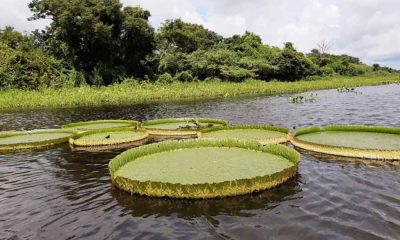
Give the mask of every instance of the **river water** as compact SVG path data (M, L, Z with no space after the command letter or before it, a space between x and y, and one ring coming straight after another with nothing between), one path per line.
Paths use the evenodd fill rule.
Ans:
M112 188L107 166L108 161L125 149L97 152L71 151L67 143L47 149L0 154L0 239L199 239L400 239L400 166L385 164L343 161L339 158L314 155L303 153L298 175L287 183L277 188L255 194L217 200L199 201L156 199L134 196ZM142 105L115 107L35 110L0 113L0 130L15 130L43 128L56 128L65 123L101 119L128 119L143 120L170 117L207 117L228 119L232 124L253 124L280 125L295 129L308 125L355 124L400 126L400 85L356 88L357 93L340 93L335 90L317 91L316 101L296 104L289 102L287 95L268 97Z

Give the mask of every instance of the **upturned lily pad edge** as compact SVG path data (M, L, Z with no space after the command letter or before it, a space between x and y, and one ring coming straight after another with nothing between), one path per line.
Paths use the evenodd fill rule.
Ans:
M223 140L201 140L192 140L181 142L175 141L171 141L152 144L129 150L119 155L110 161L109 166L109 170L113 184L118 188L131 193L153 197L183 198L190 199L202 199L227 197L247 194L275 187L283 183L297 174L298 165L300 161L300 154L296 151L285 146L279 145L263 145L255 141ZM177 149L193 148L194 147L235 147L265 152L280 156L290 161L293 165L280 172L265 176L261 176L249 179L241 179L216 183L193 184L189 185L147 181L143 182L113 175L116 171L127 163L134 160L147 155Z
M66 124L61 126L62 129L66 129L73 128L82 127L83 130L84 128L85 126L90 125L105 123L117 123L126 124L130 125L126 127L129 127L140 128L141 124L139 121L131 120L95 120L91 121L77 122ZM114 127L117 128L126 128L124 127ZM104 128L107 129L114 129L112 128ZM92 131L97 131L95 130L89 130ZM88 130L84 130L85 131L90 131Z
M69 138L69 142L72 147L93 147L108 146L124 144L128 143L141 142L147 139L149 136L148 132L144 129L122 128L114 128L110 129L103 129L90 131L79 133L74 135ZM103 144L95 143L98 141L87 141L87 142L83 144L77 143L77 140L85 136L102 133L109 133L122 132L120 131L125 131L140 132L144 134L142 135L137 137L131 138L128 140L121 140L116 139L115 141L106 143L101 143Z
M363 159L386 160L400 160L400 150L367 149L362 148L348 147L336 146L316 143L300 139L298 136L313 133L325 131L339 131L372 132L394 134L400 134L400 128L396 127L376 126L350 125L331 125L323 128L319 127L307 127L299 130L295 132L291 142L294 146L307 150L314 152L327 154L332 155L350 157Z
M30 134L34 134L38 133L42 134L47 133L66 133L70 134L69 136L52 139L32 142L26 143L1 144L0 145L0 151L11 151L29 149L41 148L54 145L63 143L68 142L70 137L75 135L77 133L74 131L72 131L64 129L38 129L40 130L22 131L9 131L0 133L0 138L4 138L8 137L19 136Z
M278 126L256 125L232 125L230 126L220 126L209 128L201 129L198 135L200 139L201 137L202 139L202 134L217 131L225 130L244 129L256 129L274 131L286 134L285 136L275 137L267 137L264 139L258 140L260 143L265 145L268 144L276 144L285 143L290 141L291 137L289 129L284 127Z

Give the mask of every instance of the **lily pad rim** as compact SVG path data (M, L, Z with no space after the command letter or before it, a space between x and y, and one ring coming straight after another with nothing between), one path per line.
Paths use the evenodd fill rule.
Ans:
M92 125L106 123L124 123L128 124L133 127L140 127L140 122L135 120L119 120L107 119L105 120L95 120L89 121L75 122L63 125L62 125L61 129L66 129L80 127L80 126L83 127L87 125ZM116 128L124 128L122 127L113 127ZM113 129L111 128L104 128L107 129Z
M300 136L301 135L319 132L330 131L361 132L373 132L380 133L395 134L400 135L400 127L383 126L367 125L329 125L324 127L312 126L303 128L298 130L294 132L294 137Z
M204 137L203 134L220 131L229 130L242 129L246 129L255 130L253 129L272 131L278 132L283 134L282 136L268 137L261 139L253 140L259 142L262 144L275 144L286 143L290 141L291 137L289 129L284 127L279 126L257 125L231 125L229 126L220 126L202 129L200 131L198 135L199 138L208 139L220 139L218 138L208 137ZM229 137L226 139L235 139L234 137L230 138Z
M290 132L288 128L283 127L279 126L267 125L230 125L228 126L221 126L206 128L200 130L201 133L207 133L217 131L225 130L244 129L254 129L267 130L279 132L286 134L289 134Z
M261 151L269 153L283 157L296 164L300 161L300 154L296 151L291 148L287 147L283 145L275 144L271 144L263 145L256 141L244 141L232 139L223 140L197 139L192 139L183 141L176 140L154 143L146 145L136 148L128 150L118 155L109 162L110 173L113 173L130 161L122 160L124 164L118 164L118 168L113 167L113 161L117 159L121 159L128 158L132 157L131 154L135 157L138 158L155 153L180 149L192 148L205 147L235 147L247 149L252 150ZM138 152L136 157L134 153Z
M210 123L219 124L224 126L228 125L228 121L226 120L221 119L205 118L192 118L187 117L183 118L169 118L155 119L146 121L141 124L142 127L148 129L160 130L171 131L188 131L188 129L172 129L168 130L162 129L158 129L157 127L153 127L151 126L162 124L171 123L175 123L192 121L194 120L199 122L200 123Z
M76 134L75 134L69 138L69 143L74 146L79 147L90 147L88 146L82 146L78 144L77 146L75 143L75 141L82 137L101 133L105 133L120 132L124 131L141 132L143 133L143 136L136 139L133 142L147 139L149 136L148 132L144 129L135 129L128 127L123 127L125 128L120 128L102 129L96 130L83 132ZM113 143L115 144L95 145L89 145L92 146L102 146L113 145L124 144L122 143Z
M255 141L225 140L196 140L198 139L181 142L175 141L169 141L142 146L122 153L110 161L109 166L109 170L113 184L125 191L131 192L141 195L145 195L153 197L169 197L176 198L199 199L216 198L233 196L247 194L256 191L262 190L279 185L295 175L297 171L298 165L301 159L300 155L297 151L282 145L273 144L267 145L263 145ZM235 147L264 152L283 157L293 164L293 165L279 172L264 176L258 176L250 178L246 178L214 183L185 184L151 181L145 181L135 180L113 175L117 171L127 163L135 160L150 154L179 149L191 148L192 147L196 148L203 147ZM157 193L157 191L170 191L178 188L186 188L190 192L180 196ZM237 186L257 188L249 191L238 189L239 193L232 193L233 189L226 190L225 187L233 182ZM215 192L212 192L211 195L193 195L192 191L196 191L196 189L203 189L205 188L215 188ZM144 189L143 186L150 186L148 185L157 186L154 191L144 190L144 193L130 190L128 186L133 186L137 189Z
M32 148L42 147L55 144L66 142L68 142L68 139L76 134L76 132L74 131L69 130L65 129L33 129L35 130L23 131L14 131L0 132L0 138L4 138L17 136L21 136L30 134L34 134L59 133L66 133L71 134L65 137L56 138L48 140L37 141L33 142L20 143L4 144L0 144L0 150L12 150Z
M378 126L354 125L330 125L324 128L316 127L307 127L296 131L294 136L291 140L291 142L294 146L314 152L340 156L368 159L391 160L395 161L400 160L400 150L391 150L372 148L359 148L348 146L342 146L322 144L304 140L297 137L299 136L314 133L327 131L362 132L367 132L380 133L400 135L400 128L396 127Z

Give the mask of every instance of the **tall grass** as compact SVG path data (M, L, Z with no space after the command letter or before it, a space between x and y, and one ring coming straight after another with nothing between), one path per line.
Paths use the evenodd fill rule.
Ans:
M319 80L307 81L300 81L291 83L285 82L268 82L252 80L241 83L223 82L203 82L181 83L174 83L170 85L164 85L144 83L130 82L104 87L88 87L52 89L44 89L36 91L20 90L12 90L0 91L0 110L4 110L23 109L65 107L92 106L121 105L126 105L151 102L160 102L193 99L203 99L226 98L240 96L255 96L305 92L310 90L329 89L343 87L350 87L396 83L400 82L400 75L396 74L385 76L338 77L325 78Z

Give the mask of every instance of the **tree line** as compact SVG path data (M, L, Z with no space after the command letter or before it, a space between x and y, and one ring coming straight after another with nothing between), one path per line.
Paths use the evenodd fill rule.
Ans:
M226 81L239 82L249 79L291 81L322 76L342 75L351 76L361 75L371 71L392 72L396 70L378 65L369 66L361 62L358 58L346 55L335 55L325 52L326 49L314 49L306 55L296 50L292 43L287 42L282 49L264 44L259 36L250 32L225 38L201 25L184 22L180 19L166 20L157 31L149 24L150 12L139 7L124 7L119 0L31 0L29 7L33 14L30 20L51 19L50 25L43 30L36 30L27 34L21 33L8 26L0 31L0 89L35 89L46 87L79 86L85 84L98 86L119 83L128 78L132 78L144 81L163 83L201 81Z

